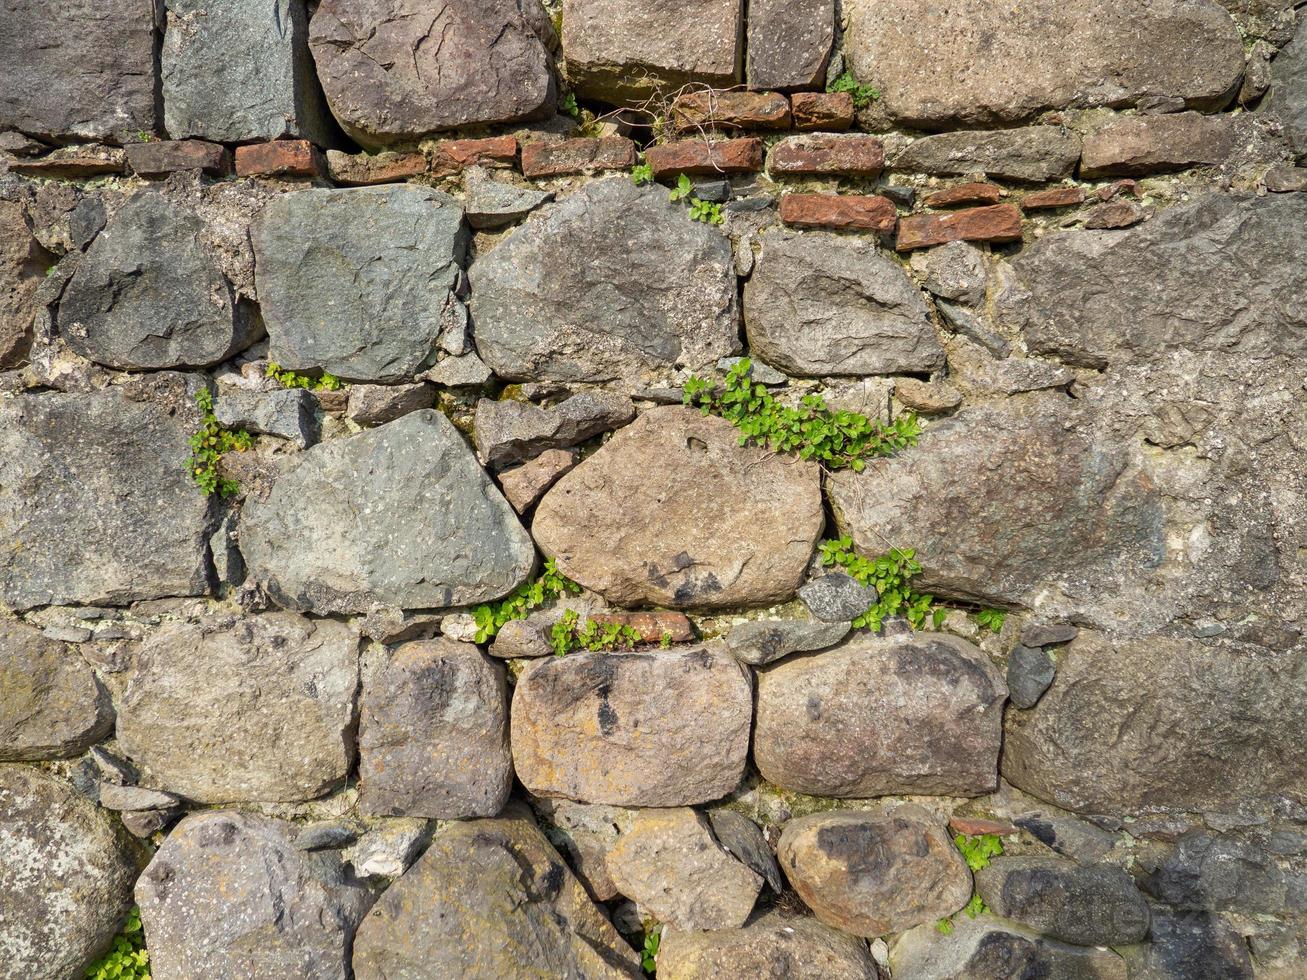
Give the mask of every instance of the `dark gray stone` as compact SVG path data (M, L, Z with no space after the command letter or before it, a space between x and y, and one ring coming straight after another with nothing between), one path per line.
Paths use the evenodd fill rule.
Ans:
M301 448L306 448L318 440L317 402L311 393L302 389L281 389L264 392L254 392L233 388L221 389L214 401L214 413L220 423L228 428L243 429L255 434L267 434L294 441Z
M1010 700L1016 708L1028 709L1034 706L1053 681L1056 669L1052 659L1042 649L1019 645L1010 652L1006 677Z
M814 617L825 622L847 622L867 612L880 598L874 586L864 586L842 572L833 572L811 579L799 589L799 597Z
M731 197L731 186L729 181L721 180L719 181L708 181L695 184L693 194L701 200L718 203L726 203Z
M351 826L331 822L306 825L295 834L293 844L296 850L305 851L334 850L342 849L354 843L360 836L359 831Z
M835 35L835 0L752 0L748 8L747 77L749 88L763 90L783 90L821 88L825 86L827 69Z
M976 887L985 903L998 915L1019 922L1055 939L1084 946L1116 946L1139 942L1148 934L1149 909L1130 876L1119 868L1106 865L1081 866L1060 857L995 857L987 868L976 872Z
M1064 644L1070 642L1076 638L1079 632L1078 628L1072 624L1062 623L1044 624L1032 623L1023 628L1020 637L1021 644L1028 647L1044 647Z
M925 288L940 299L974 305L984 299L986 293L987 273L984 255L976 246L966 242L951 242L943 246L913 253L910 262L912 270L923 275Z
M1193 980L1197 978L1219 978L1223 980L1253 980L1255 975L1247 943L1226 917L1203 912L1175 912L1154 906L1149 942L1121 950L1128 966L1130 980Z
M833 622L794 620L754 620L732 627L726 638L726 646L730 653L742 662L756 666L774 662L793 653L820 650L839 642L849 633L849 622Z
M1011 346L1006 340L983 325L981 318L971 311L940 299L936 303L937 308L946 327L977 343L996 358L1002 359L1008 357L1011 352Z
M1274 915L1307 912L1307 872L1301 863L1307 851L1307 841L1287 839L1295 835L1271 835L1261 831L1223 835L1198 830L1183 836L1142 884L1145 892L1178 909L1205 911L1233 911Z
M1282 49L1271 64L1271 89L1262 106L1262 111L1277 118L1283 127L1283 133L1292 151L1299 157L1307 157L1307 25L1307 19L1300 16L1298 29L1293 41Z
M511 399L482 399L477 402L474 426L479 457L489 466L499 468L528 460L548 449L570 447L597 435L630 422L636 415L633 401L627 395L599 390L587 390L574 395L549 408Z
M383 382L406 381L434 361L442 311L458 280L467 238L461 208L450 196L428 188L396 185L345 189L306 189L275 197L261 212L253 227L260 303L270 338L270 360L294 371L322 369L347 380Z
M890 950L890 964L895 976L919 980L1011 980L1015 978L1047 980L1126 980L1127 974L1125 962L1113 951L1066 944L1040 935L1015 923L998 921L992 916L971 917L957 914L951 921L952 927L946 935L933 923L923 924L897 937Z
M399 385L378 385L356 384L349 387L347 415L358 424L375 426L389 422L415 411L434 407L436 396L435 387L425 381L413 384Z
M117 811L140 811L172 809L180 802L178 797L169 793L136 786L125 786L108 783L99 786L99 804L106 809Z
M923 173L940 176L961 176L982 173L994 179L1040 183L1072 176L1080 157L1082 143L1077 135L1062 126L1033 126L1024 128L946 133L924 137L913 142L891 160L891 168L904 173Z
M709 812L708 817L713 834L720 845L766 881L774 893L779 894L783 891L784 883L779 867L758 825L742 814L732 810L717 809Z
M515 223L554 198L554 193L521 186L496 179L487 168L477 166L466 169L463 174L464 199L463 205L468 223L477 230L494 230Z

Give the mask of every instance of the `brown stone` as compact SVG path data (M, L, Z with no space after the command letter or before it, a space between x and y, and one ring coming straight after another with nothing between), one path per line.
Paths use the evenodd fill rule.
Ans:
M1233 150L1233 131L1230 116L1210 116L1195 112L1122 118L1084 139L1080 172L1084 178L1155 173L1179 170L1198 165L1212 165L1222 162Z
M1098 188L1095 194L1101 201L1108 201L1119 195L1126 194L1137 198L1140 196L1138 182L1131 179L1125 179L1116 181Z
M230 152L222 145L202 140L177 140L130 143L126 148L127 161L133 171L143 177L164 177L173 172L193 170L198 170L213 176L228 176L232 171L232 158Z
M1129 227L1142 221L1148 216L1146 211L1136 202L1124 200L1101 203L1090 211L1085 220L1085 228L1098 230L1107 229L1119 229Z
M859 134L815 134L789 137L772 147L768 160L768 170L774 174L819 176L824 175L851 176L874 178L880 174L885 164L884 147L879 139Z
M529 178L539 178L608 170L627 170L637 163L636 145L625 137L611 136L599 138L581 138L552 141L535 141L522 146L521 157L522 173Z
M1022 237L1022 220L1020 211L1014 204L1002 204L969 209L949 214L922 214L907 216L900 220L896 248L900 252L956 241L982 241L999 243L1020 241Z
M1077 205L1083 203L1086 195L1082 187L1060 187L1035 192L1028 194L1021 200L1020 205L1023 210L1028 211L1058 208Z
M236 175L243 177L312 178L326 176L326 164L321 152L307 140L280 140L237 147L235 154Z
M680 96L671 106L672 123L681 130L748 129L788 129L791 123L790 102L785 96L775 92L721 91L710 90L694 92Z
M0 200L0 369L10 368L21 362L30 345L32 325L38 309L37 297L48 266L53 264L54 256L47 254L34 235L27 213L20 202Z
M16 159L8 165L11 172L33 177L74 179L126 172L126 153L120 148L90 144L60 148L45 156L33 159Z
M792 117L794 128L800 130L828 130L843 131L852 126L855 116L855 108L852 95L846 92L833 93L799 92L791 96Z
M651 166L656 177L675 176L683 173L691 175L710 175L757 172L763 168L763 145L761 140L752 137L720 141L711 141L700 139L689 139L651 147L646 152L646 161Z
M964 205L977 205L998 204L1003 194L999 186L983 182L973 182L954 186L932 193L925 198L924 205L931 208L943 208Z
M962 400L961 393L948 382L927 382L911 378L902 378L895 382L894 395L904 406L920 414L927 415L938 415L946 413L959 406Z
M330 177L337 184L348 186L365 186L404 181L426 172L428 165L427 157L419 152L384 152L376 154L350 154L335 150L327 150L326 157Z
M576 465L579 456L575 449L549 449L524 464L501 472L498 476L503 495L520 515L528 511L554 483Z
M1307 191L1307 167L1296 167L1285 165L1273 167L1264 176L1264 184L1268 191L1275 193L1282 193Z
M956 833L969 836L996 835L1002 837L1012 836L1019 833L1018 828L1005 821L999 821L980 818L973 818L954 815L949 818L949 828Z
M602 625L616 624L634 629L644 642L661 642L665 636L673 643L685 643L693 640L693 628L687 616L680 612L663 611L659 612L602 612L593 614L588 618Z
M806 193L784 195L780 203L780 215L783 222L794 227L842 230L862 230L888 233L893 231L898 220L897 211L892 201L882 196Z
M507 135L480 139L446 140L435 142L430 149L430 172L437 177L452 176L473 165L488 166L512 166L517 162L518 142L515 137Z

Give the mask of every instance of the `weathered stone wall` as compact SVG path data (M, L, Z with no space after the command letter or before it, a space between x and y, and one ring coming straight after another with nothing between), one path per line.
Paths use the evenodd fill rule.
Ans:
M1307 165L1307 17L1292 0L842 0L62 0L0 0L0 976L79 979L139 904L154 978L613 977L655 965L663 977L1295 979L1307 972ZM840 439L892 424L903 445L844 467L795 425L793 446L758 444L758 412L814 397L839 412ZM820 561L838 538L867 559L914 548L916 607ZM712 397L739 356L752 358L748 418L681 405Z

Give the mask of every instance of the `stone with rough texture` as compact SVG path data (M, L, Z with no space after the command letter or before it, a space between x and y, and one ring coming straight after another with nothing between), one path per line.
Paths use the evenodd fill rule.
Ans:
M748 919L764 880L724 850L716 840L705 817L691 808L639 810L606 856L607 869L618 890L659 921L680 929L693 930L739 928Z
M1300 866L1305 843L1302 834L1285 834L1255 829L1244 833L1221 835L1197 830L1180 838L1174 849L1140 885L1145 891L1176 908L1212 911L1239 911L1271 915L1307 912L1307 898Z
M945 355L933 329L925 299L898 263L880 253L872 240L823 234L797 234L773 229L763 236L761 253L744 290L744 317L752 356L791 375L808 376L888 374L912 372L929 373L944 366Z
M1083 180L1111 176L1140 175L1178 170L1197 165L1214 165L1229 157L1234 145L1234 136L1230 116L1209 116L1194 112L1128 117L1108 125L1085 139L1080 169Z
M899 172L918 172L940 176L959 176L983 172L989 178L1037 183L1072 176L1080 157L1081 139L1065 127L1050 125L988 131L972 131L937 134L915 140L893 158L891 166Z
M1056 668L1048 654L1041 649L1018 645L1009 655L1006 677L1011 702L1016 708L1029 709L1035 705L1054 679Z
M302 389L277 389L266 392L251 392L233 388L222 390L214 400L214 413L220 424L232 429L243 429L255 434L267 434L294 441L302 449L317 441L319 427L316 416L317 402L311 393Z
M61 332L73 350L104 365L127 370L149 370L186 366L206 366L222 362L255 338L254 315L248 303L238 297L214 254L204 219L188 206L154 191L140 191L121 208L92 243L66 289L57 310Z
M1000 672L979 649L957 637L934 633L882 636L859 632L831 650L792 657L757 671L757 702L753 758L764 777L780 787L812 795L857 798L893 794L976 796L996 789L1003 705L1007 692Z
M912 269L925 277L923 284L928 291L941 299L975 305L984 298L988 279L984 254L976 247L964 242L952 242L939 248L913 254L910 264Z
M1275 193L1307 192L1307 167L1296 167L1284 165L1278 165L1269 169L1264 178L1264 183L1268 191Z
M585 653L537 661L519 678L512 698L511 729L513 756L519 779L534 795L626 806L681 807L716 799L734 790L745 771L752 707L752 689L746 673L731 657L702 648L680 647L669 650L634 653Z
M767 169L770 173L791 176L843 176L873 178L879 175L885 164L884 146L879 139L861 134L808 134L788 137L772 146L768 155Z
M240 146L235 149L234 159L237 176L290 179L308 179L324 177L328 172L328 167L320 150L308 140L288 139Z
M755 447L740 447L738 430L721 418L671 406L646 411L556 484L538 506L532 530L540 549L557 560L561 572L618 605L648 605L704 609L768 605L793 598L824 523L818 471L815 464ZM574 532L580 525L589 529L583 536Z
M7 369L21 363L30 345L32 326L39 309L38 290L43 281L48 260L55 258L47 254L33 233L31 222L21 203L14 201L0 200L0 369Z
M296 824L231 810L192 814L171 832L137 883L136 894L149 946L151 972L162 977L290 977L343 978L349 975L349 953L354 931L372 903L372 894L343 868L337 851L307 852L295 849Z
M112 731L113 715L108 695L89 666L73 650L21 622L0 620L0 761L34 761L77 756Z
M513 399L479 399L475 415L475 437L479 455L486 464L496 468L525 461L547 449L564 448L583 442L596 435L630 422L635 416L635 406L627 395L595 389L580 392L551 407L546 408Z
M568 78L578 95L610 103L639 102L659 91L670 92L692 82L725 89L741 80L744 12L742 0L695 0L691 8L673 0L564 0L564 47Z
M267 500L247 502L241 521L241 547L251 573L279 604L304 611L366 613L374 604L406 608L435 608L473 604L501 597L526 579L535 565L532 541L476 462L471 450L447 418L431 408L348 438L329 441L300 455L298 465L279 476Z
M66 784L32 767L0 764L0 946L6 975L27 980L64 980L82 977L91 963L106 951L132 903L131 892L137 869L136 854L117 827L118 819L98 808Z
M750 87L756 89L823 88L835 34L835 0L751 0L748 10L747 63L747 79Z
M850 19L844 42L847 61L858 80L879 89L878 108L899 124L925 130L1022 122L1045 110L1068 107L1131 106L1147 95L1180 97L1190 109L1220 109L1234 96L1245 66L1240 35L1229 15L1211 0L1152 0L1148 4L1105 8L1095 0L1028 0L1018 5L993 4L988 0L965 0L923 9L917 0L850 0L843 12Z
M163 106L166 127L172 138L193 137L225 142L292 137L309 139L318 144L330 143L332 130L307 45L308 14L303 0L224 0L220 5L211 0L166 0L167 22L161 53Z
M755 620L732 627L726 638L727 650L740 661L756 666L770 663L797 652L807 652L830 647L844 638L849 630L849 622L829 622L798 620Z
M1013 262L1017 285L1002 301L1001 316L1024 333L1033 353L1053 354L1072 364L1099 367L1108 363L1155 356L1166 350L1222 350L1247 358L1279 353L1301 356L1307 349L1307 315L1300 304L1285 303L1285 297L1307 293L1307 237L1299 233L1307 222L1307 195L1278 195L1255 199L1213 192L1166 210L1135 231L1051 235L1039 241ZM1255 277L1243 274L1246 268L1256 268Z
M791 103L794 128L798 130L846 130L852 126L855 118L855 108L852 94L845 92L832 93L818 92L796 92L791 97Z
M516 163L519 152L519 141L511 135L482 138L441 140L430 145L429 151L431 175L438 177L454 176L471 167L511 167Z
M1099 204L1092 208L1085 217L1084 228L1090 230L1120 230L1137 224L1149 217L1151 213L1133 201L1120 200Z
M1207 913L1175 912L1157 907L1153 911L1149 942L1121 950L1132 980L1189 980L1200 977L1227 980L1252 980L1256 976L1249 953L1248 942L1227 918ZM1302 971L1294 968L1283 979L1289 980Z
M450 977L568 977L577 980L628 980L639 975L639 958L610 924L525 810L511 810L505 818L454 822L441 827L423 857L384 893L358 931L354 946L353 968L357 980L443 980Z
M976 889L994 914L1017 921L1053 939L1086 946L1118 946L1139 942L1148 934L1149 909L1129 874L1117 867L1106 865L1081 866L1062 857L997 857L976 874Z
M440 315L458 280L467 237L458 203L440 191L406 186L303 191L277 196L261 211L253 229L260 300L270 339L270 359L290 371L322 369L350 381L407 381L432 358L442 324Z
M627 177L594 181L557 204L540 210L486 255L479 256L470 269L474 330L479 354L498 375L513 380L602 381L618 379L634 384L647 374L682 366L696 371L737 350L737 289L730 243L718 230L687 220L682 205L669 202L663 188L636 188Z
M400 142L412 143L431 133L476 124L517 122L548 117L554 110L557 95L548 49L523 16L518 0L460 0L439 4L415 0L323 0L310 22L309 43L330 110L345 132L364 147L374 149Z
M840 231L870 231L888 233L895 229L898 219L897 211L893 202L884 196L816 193L792 193L782 196L780 204L780 217L785 224L800 228L825 229Z
M326 160L330 177L337 185L352 186L366 186L403 181L425 174L428 168L428 161L425 154L418 152L398 152L388 151L375 154L351 154L329 148L326 153Z
M12 128L32 136L62 140L71 138L127 140L142 131L154 133L160 121L156 114L156 5L135 0L64 0L56 5L40 0L8 0L0 8L0 61L4 74L0 92L0 130Z
M567 858L569 866L586 887L595 901L608 901L619 897L619 892L608 873L606 855L618 839L620 826L632 817L633 811L611 806L583 804L563 799L553 800L532 797L529 803L539 818L541 828L554 846Z
M1307 25L1307 19L1300 16L1297 33L1294 39L1280 51L1271 66L1271 89L1263 104L1264 111L1280 121L1285 138L1293 152L1300 158L1307 157Z
M161 627L143 642L118 709L116 738L122 751L145 773L142 781L202 803L307 800L343 782L353 762L354 699L358 683L358 636L349 626L328 620L309 620L291 613L278 612L210 622L179 622Z
M955 849L946 828L919 807L910 805L891 810L828 812L794 818L785 824L778 849L779 864L793 887L822 922L853 935L870 938L904 930L951 915L963 907L972 893L971 875L960 853Z
M372 426L385 424L412 412L433 407L436 397L435 388L425 381L414 384L400 385L350 385L346 412L357 424Z
M1000 204L984 207L972 208L945 214L918 214L906 216L900 220L895 248L900 252L958 241L975 241L997 243L1020 242L1023 234L1021 211L1013 204Z
M894 398L906 407L922 415L939 415L946 414L959 406L962 400L962 395L958 389L947 381L924 382L914 378L900 378L894 382Z
M758 825L752 820L737 811L720 808L709 812L708 816L712 831L718 843L763 879L775 894L780 894L784 888L784 881L771 849Z
M1074 640L1079 632L1079 628L1071 624L1063 623L1042 624L1032 623L1023 628L1019 639L1023 645L1030 647L1043 647L1064 644Z
M366 813L388 816L419 816L444 820L497 815L507 801L513 773L508 741L507 684L503 666L488 659L473 646L446 638L405 644L388 657L383 665L364 681L360 703L359 754L360 806Z
M876 965L863 942L835 930L810 917L793 917L770 910L740 929L695 932L671 929L664 931L657 959L658 975L665 980L710 980L730 976L784 980L878 980Z
M962 915L952 918L952 928L946 936L932 923L920 925L898 937L890 948L890 965L895 975L918 980L1010 980L1015 977L1044 978L1048 980L1127 980L1125 962L1111 950L1089 948L1062 943L1010 922L999 923L991 916L970 917Z
M841 572L834 572L811 579L799 591L799 598L816 619L826 622L849 621L863 614L880 598L874 586L863 586L851 577Z
M198 492L187 471L188 439L198 423L184 416L190 407L131 401L120 389L102 392L23 394L0 402L0 599L15 611L48 604L124 604L138 600L204 593L208 589L205 551L209 501Z
M628 170L637 163L637 152L634 142L620 135L596 138L582 137L555 141L537 140L523 146L521 153L521 167L524 176L534 179L611 170Z
M705 176L752 173L763 168L764 148L762 141L755 137L742 137L737 139L715 140L703 138L685 139L648 147L645 157L656 178L675 177L681 174Z
M179 171L198 170L211 176L226 177L232 172L232 154L220 144L194 139L174 140L157 140L131 143L125 149L129 166L137 175L148 178L162 178Z
M503 471L498 476L501 489L505 497L519 514L523 514L533 506L555 482L575 466L579 458L576 450L552 449L543 452L527 463Z
M494 179L487 168L476 166L467 169L463 177L465 194L463 205L467 222L476 230L494 230L519 221L533 211L553 199L553 193L520 186Z
M1212 644L1172 638L1112 641L1103 634L1084 631L1060 652L1056 679L1033 710L1009 717L1003 761L1003 776L1019 789L1075 812L1125 814L1175 809L1221 811L1261 799L1302 796L1307 790L1307 754L1298 735L1307 723L1307 665L1301 656L1237 643Z

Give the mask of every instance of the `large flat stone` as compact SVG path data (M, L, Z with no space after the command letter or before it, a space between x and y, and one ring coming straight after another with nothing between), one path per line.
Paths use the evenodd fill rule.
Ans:
M712 980L727 976L784 978L788 980L876 980L879 974L864 942L827 926L813 918L768 911L741 928L698 932L673 929L664 930L657 959L658 975L666 980Z
M1226 159L1234 149L1234 130L1229 116L1185 112L1121 118L1098 131L1085 139L1080 170L1081 179L1166 172L1199 165L1215 165Z
M0 620L0 761L37 761L79 755L113 730L113 711L108 695L89 666L73 649L42 635L40 631L18 621Z
M1072 176L1080 157L1082 141L1075 133L1061 126L1031 126L1013 129L944 133L918 138L897 154L891 162L892 169L902 172L918 172L942 176L955 176L982 173L994 179L1041 182Z
M764 90L784 90L824 87L827 69L835 36L836 0L751 0L748 7L747 78L750 88Z
M1046 977L1052 980L1127 980L1126 964L1114 951L1070 945L1051 939L1011 922L1001 922L991 916L970 917L962 915L952 918L952 929L944 935L933 922L920 925L896 938L890 949L890 963L895 975L920 980L1008 980L1012 977Z
M1062 857L1022 856L996 858L976 874L976 890L996 915L1017 921L1054 939L1085 946L1115 947L1141 942L1148 933L1149 909L1128 872L1106 864L1083 866Z
M1307 20L1300 17L1295 38L1279 52L1272 64L1272 78L1270 91L1264 103L1264 110L1279 120L1283 128L1283 133L1291 149L1298 157L1307 157L1307 25Z
M484 602L505 595L526 579L534 567L535 551L529 536L476 461L471 449L444 415L427 408L348 438L326 442L300 455L298 465L279 476L267 500L247 502L241 521L241 547L251 573L280 605L304 611L365 613L375 605L403 608L440 608Z

